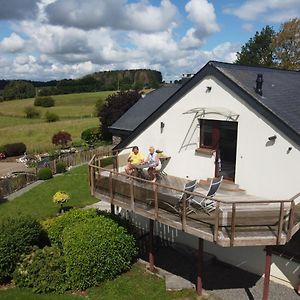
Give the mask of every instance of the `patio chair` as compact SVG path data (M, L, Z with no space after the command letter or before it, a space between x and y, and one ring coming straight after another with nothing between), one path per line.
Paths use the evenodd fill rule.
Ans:
M161 157L159 158L161 163L161 168L156 175L157 178L160 179L165 176L167 176L167 174L164 170L168 164L171 158L172 157Z
M181 213L181 205L185 192L193 192L195 189L197 185L197 180L193 180L188 182L184 185L184 192L175 194L176 195L172 197L172 201L162 201L162 203L163 203L174 210L179 214ZM193 196L191 195L187 195L187 197L186 201L190 201L188 200Z
M192 196L187 199L187 201L189 208L188 214L192 213L192 212L196 213L200 210L203 210L206 214L210 215L215 209L216 208L215 203L216 202L212 199L218 190L222 182L223 178L223 176L219 177L221 178L216 178L212 179L206 196L200 197L202 196Z

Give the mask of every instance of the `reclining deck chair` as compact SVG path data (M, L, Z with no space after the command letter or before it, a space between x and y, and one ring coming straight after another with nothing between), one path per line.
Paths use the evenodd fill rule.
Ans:
M181 193L177 193L173 199L174 199L172 203L169 201L162 201L164 204L168 206L174 210L179 214L181 213L181 203L183 199L185 193L183 192ZM197 180L193 180L188 182L184 185L184 191L187 192L194 192L195 189L197 185ZM188 194L187 197L186 201L189 201L190 198L194 196Z
M222 182L223 178L223 176L219 177L221 178L216 178L212 179L206 196L205 197L197 196L192 196L187 199L187 201L189 208L188 214L192 213L192 212L196 213L200 210L202 210L209 215L215 210L215 201L212 199L218 190Z

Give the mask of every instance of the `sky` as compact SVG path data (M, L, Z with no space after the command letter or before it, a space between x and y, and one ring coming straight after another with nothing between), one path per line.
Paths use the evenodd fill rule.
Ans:
M236 57L236 53L255 33L267 25L273 26L274 30L279 30L281 24L289 19L300 16L300 0L156 0L0 0L0 79L14 79L47 80L67 78L78 78L90 73L107 70L147 68L161 71L165 81L179 79L182 74L195 73L210 60L233 62Z

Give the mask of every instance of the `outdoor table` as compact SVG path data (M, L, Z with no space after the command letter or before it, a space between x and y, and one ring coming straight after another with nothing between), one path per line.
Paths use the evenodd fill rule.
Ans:
M137 176L138 177L140 177L144 179L148 179L147 178L143 171L144 168L149 168L150 166L150 164L148 163L141 163L143 164L134 165L136 170Z

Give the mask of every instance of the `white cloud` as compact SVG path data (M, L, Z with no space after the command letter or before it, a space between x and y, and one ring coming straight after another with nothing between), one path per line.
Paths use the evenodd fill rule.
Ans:
M22 50L25 44L25 40L23 39L18 35L14 32L8 37L5 37L0 43L0 50L4 52L11 52L13 53Z
M216 20L216 16L213 4L208 2L207 0L191 0L185 5L185 10L187 11L189 19L194 22L196 29L194 34L200 39L202 39L213 33L218 32L220 28Z
M164 30L168 27L170 23L174 22L177 14L177 7L170 2L170 0L162 0L159 6L152 5L145 1L134 3L129 3L125 0L91 0L87 1L77 0L58 0L52 3L45 9L50 23L56 25L60 25L68 27L75 27L87 30L92 29L96 29L102 27L107 27L120 30L132 30L144 32L156 32Z
M256 20L262 18L267 21L271 21L277 23L283 22L291 18L299 17L300 13L300 0L263 0L265 1L257 0L247 0L241 5L237 7L232 7L224 9L224 12L235 15L236 16L243 20L250 21Z
M195 34L196 29L192 27L193 28L189 28L185 36L181 39L180 43L180 47L183 49L190 49L199 48L203 43L203 41L197 38Z
M253 30L254 27L253 24L249 23L246 23L242 24L243 31L244 30L248 32L254 31Z

